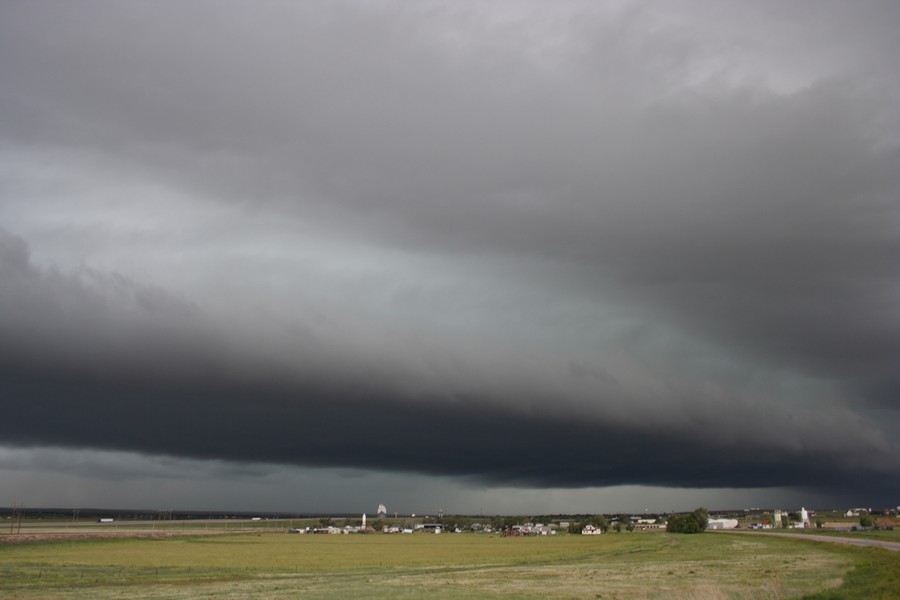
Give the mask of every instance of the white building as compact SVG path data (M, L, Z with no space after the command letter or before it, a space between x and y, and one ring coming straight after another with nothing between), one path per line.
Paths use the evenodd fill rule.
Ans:
M738 524L738 519L717 519L709 518L708 520L707 529L715 530L719 530L732 529L737 528Z

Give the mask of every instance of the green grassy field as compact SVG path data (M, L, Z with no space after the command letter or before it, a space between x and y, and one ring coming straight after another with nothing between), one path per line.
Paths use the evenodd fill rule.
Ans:
M506 597L527 598L683 598L696 600L726 598L791 598L822 592L821 598L891 598L883 591L897 589L891 576L900 570L900 554L874 549L847 548L792 540L712 534L684 536L661 533L525 538L505 538L475 534L310 536L260 531L246 534L149 539L101 539L0 545L0 597L7 598L399 598L427 597L458 598Z
M900 529L887 530L852 531L848 532L833 531L826 529L806 528L803 529L771 530L773 531L791 533L797 533L811 535L819 535L857 539L877 540L895 542L900 542Z

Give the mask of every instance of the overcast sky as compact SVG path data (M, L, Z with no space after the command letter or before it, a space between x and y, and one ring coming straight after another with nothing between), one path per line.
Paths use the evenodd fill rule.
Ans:
M690 509L696 506L900 505L900 37L900 2L881 1L437 2L173 2L1 0L0 15L0 479L4 504L371 512L380 502L399 512L595 512Z

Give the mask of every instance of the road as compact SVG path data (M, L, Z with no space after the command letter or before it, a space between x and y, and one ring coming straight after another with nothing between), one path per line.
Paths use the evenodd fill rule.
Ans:
M900 551L900 542L895 542L854 538L808 534L788 533L757 531L745 531L727 530L722 533L729 533L747 535L754 535L771 536L814 541L837 543L857 546L880 547L893 551Z

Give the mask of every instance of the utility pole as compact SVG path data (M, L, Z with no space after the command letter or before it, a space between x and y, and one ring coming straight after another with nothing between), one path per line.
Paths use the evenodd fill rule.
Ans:
M11 524L11 528L10 533L12 533L13 525L15 522L16 526L16 534L19 534L21 531L21 526L25 508L23 503L18 503L14 505L14 510L13 521Z

